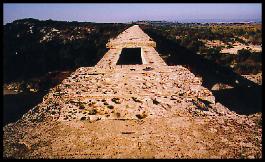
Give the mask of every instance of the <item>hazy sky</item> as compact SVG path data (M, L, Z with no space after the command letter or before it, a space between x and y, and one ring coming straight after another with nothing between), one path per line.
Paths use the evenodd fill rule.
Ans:
M152 4L144 3L136 4L138 3L130 4L124 3L120 4L116 3L99 4L93 3L84 3L54 4L56 3L47 4L35 3L13 4L4 3L4 24L18 19L27 18L34 18L42 20L53 19L53 20L74 21L108 22L127 22L139 20L159 20L178 21L190 19L190 20L199 19L221 19L225 20L240 19L261 19L262 10L261 3L249 3L245 4L241 3L230 4L219 3L208 4L206 3L196 4L174 3L176 4L164 3Z

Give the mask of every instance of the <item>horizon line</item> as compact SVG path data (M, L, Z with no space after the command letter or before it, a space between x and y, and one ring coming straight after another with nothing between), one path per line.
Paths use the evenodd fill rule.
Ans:
M27 19L33 19L41 21L46 21L50 20L54 21L71 22L76 22L83 23L87 22L92 23L128 23L139 22L150 21L148 22L156 21L178 23L244 23L251 22L262 23L262 19L258 18L254 18L250 19L249 18L225 19L212 19L208 18L190 19L169 20L153 19L132 20L130 21L120 21L112 22L114 21L109 22L105 21L88 21L72 20L68 20L50 19L41 19L29 17L25 18L14 20L11 22L5 22L4 25L15 22L16 21ZM203 22L203 21L207 21L208 22Z

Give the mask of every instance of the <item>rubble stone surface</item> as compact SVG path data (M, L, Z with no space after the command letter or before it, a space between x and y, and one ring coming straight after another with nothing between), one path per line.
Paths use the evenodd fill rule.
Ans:
M239 115L217 102L211 91L201 85L202 81L183 66L168 66L154 49L155 43L136 25L126 30L115 39L110 41L107 45L110 49L98 63L95 67L81 67L55 87L44 97L42 102L25 114L18 122L9 124L4 127L4 157L9 158L132 158L237 158L243 157L250 158L261 158L261 128L259 123L261 119L261 114L255 114L251 116ZM143 64L139 65L116 65L122 48L141 47Z
M187 69L181 66L167 66L166 64L153 47L148 45L142 46L142 56L146 62L141 65L116 65L118 59L122 48L127 48L129 43L129 47L139 47L139 42L150 42L151 38L146 35L138 26L133 26L122 33L114 40L110 41L107 45L114 43L116 45L111 48L99 62L95 67L82 67L76 70L71 76L66 79L59 85L55 87L44 97L43 102L31 111L38 111L39 113L29 113L23 116L23 120L32 120L33 116L39 116L40 113L44 112L55 120L63 121L78 120L91 120L95 116L99 119L138 119L139 114L145 113L145 117L163 117L170 116L171 112L181 111L186 112L188 107L196 105L198 107L203 100L207 101L214 105L215 103L215 98L209 90L201 86L201 80L198 78Z

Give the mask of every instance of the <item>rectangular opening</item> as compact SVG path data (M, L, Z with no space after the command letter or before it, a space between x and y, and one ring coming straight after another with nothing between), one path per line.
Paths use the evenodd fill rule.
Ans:
M141 52L141 48L123 48L120 55L119 59L117 63L117 65L131 65L142 64Z

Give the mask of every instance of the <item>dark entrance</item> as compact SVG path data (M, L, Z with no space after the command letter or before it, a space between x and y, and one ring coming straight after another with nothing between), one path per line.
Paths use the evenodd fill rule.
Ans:
M123 48L121 54L117 63L117 65L127 65L142 64L141 52L141 48Z

